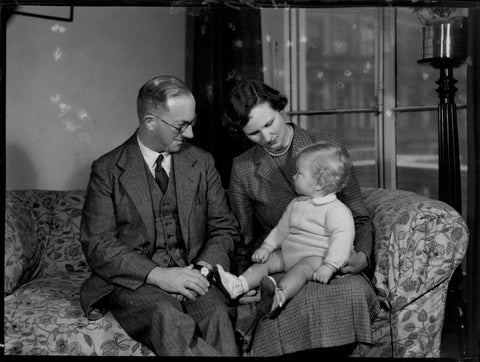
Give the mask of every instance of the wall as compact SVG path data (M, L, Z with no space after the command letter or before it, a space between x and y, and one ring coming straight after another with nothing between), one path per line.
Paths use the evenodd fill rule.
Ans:
M6 105L6 190L35 188L61 190L86 188L92 161L121 143L135 131L138 123L136 112L136 97L139 87L147 80L158 74L173 74L183 79L185 75L185 12L177 8L173 14L169 8L121 7L74 7L74 22L68 22L13 15L7 24ZM68 17L69 7L46 7L22 6L17 11L31 12Z

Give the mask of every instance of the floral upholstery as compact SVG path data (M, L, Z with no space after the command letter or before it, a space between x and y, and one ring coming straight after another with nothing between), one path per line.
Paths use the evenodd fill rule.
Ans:
M131 339L122 329L110 313L100 320L90 321L86 318L80 306L80 286L89 274L88 272L65 272L54 276L42 277L21 286L11 295L5 299L5 354L40 355L91 355L106 356L129 355L138 356L152 354L149 350L139 343Z
M52 276L62 272L88 271L88 267L79 242L79 230L84 196L84 191L80 190L72 191L50 191L29 190L25 191L7 191L5 217L5 251L6 255L5 266L5 293L9 294L24 281L30 280L44 276Z
M81 309L79 299L80 286L90 273L79 243L79 228L84 195L84 190L58 191L24 190L26 191L6 191L5 224L5 274L4 278L5 312L4 330L5 338L4 354L41 355L64 355L135 356L154 355L146 347L131 339L119 325L110 313L96 321L89 321ZM367 206L371 214L375 230L374 281L383 309L373 322L373 346L361 345L354 351L353 356L410 357L438 357L448 281L465 253L468 241L468 231L462 218L449 206L441 202L425 198L409 192L378 189L362 189Z
M461 216L451 207L442 202L426 198L411 192L370 188L362 190L374 225L375 233L375 247L374 251L375 267L373 282L383 308L382 312L373 323L375 345L363 354L367 356L420 357L439 357L445 305L448 283L455 269L460 263L466 251L469 235L467 227ZM393 335L389 336L389 329Z
M84 190L66 191L50 191L28 190L6 192L5 225L5 283L4 318L5 354L38 355L64 355L133 356L154 355L147 348L129 337L110 313L100 320L90 322L85 316L80 305L80 286L90 273L79 241L79 229L84 196Z

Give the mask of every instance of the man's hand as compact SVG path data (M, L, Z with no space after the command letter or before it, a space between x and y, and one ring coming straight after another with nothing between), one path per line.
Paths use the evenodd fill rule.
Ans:
M334 270L330 267L326 265L321 265L314 273L312 279L323 284L327 284L328 282L331 278L333 274Z
M178 267L166 268L156 267L148 274L146 282L149 284L155 285L165 291L171 293L177 293L191 300L195 299L197 295L205 295L208 291L210 284L206 278L200 274L200 272L192 269L194 265L190 265L187 267Z
M242 297L238 300L239 304L247 304L254 303L260 301L260 293L259 291L254 289L255 290L250 290L250 291L242 295Z
M357 274L363 271L368 265L368 261L365 253L361 252L353 252L346 264L341 269L341 273L344 274Z
M261 247L257 249L256 249L252 255L252 261L258 263L265 263L268 259L270 255L270 252L266 249Z

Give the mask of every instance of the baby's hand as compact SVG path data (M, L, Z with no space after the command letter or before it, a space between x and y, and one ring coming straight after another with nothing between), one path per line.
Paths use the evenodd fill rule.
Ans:
M333 274L333 269L326 265L321 265L316 271L313 275L313 280L324 284L327 284Z
M252 261L258 263L264 263L268 260L270 253L269 251L264 248L260 247L261 248L256 249L253 254L252 257Z

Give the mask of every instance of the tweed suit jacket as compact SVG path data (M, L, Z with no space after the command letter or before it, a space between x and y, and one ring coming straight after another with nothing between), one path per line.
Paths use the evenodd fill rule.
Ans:
M297 196L293 181L293 173L286 179L274 160L266 152L263 147L256 145L234 159L231 174L229 193L231 204L240 226L242 241L236 245L235 258L238 264L238 272L241 272L251 264L250 256L254 249L258 248L271 230L275 227L291 200ZM373 238L372 234L373 230L367 209L363 201L354 168L352 168L351 174L345 188L337 194L339 200L343 202L351 211L355 222L355 238L354 242L355 250L364 252L369 260L372 250ZM292 146L293 157L303 147L319 141L329 142L341 148L344 153L349 153L333 131L325 131L315 134L291 124L294 128L294 135ZM291 158L290 170L295 170L295 157Z
M95 303L111 292L118 286L134 290L144 284L149 273L156 265L151 259L154 253L155 239L155 225L152 205L144 159L141 153L135 133L123 144L93 162L82 215L80 235L83 250L92 273L83 285L81 291L81 301L82 307L90 319L98 319L107 311ZM194 263L199 260L203 260L213 265L217 263L229 268L234 246L238 239L237 223L229 208L219 175L214 165L213 157L207 152L187 143L182 150L172 154L173 169L176 183L179 222L187 253L187 263Z

